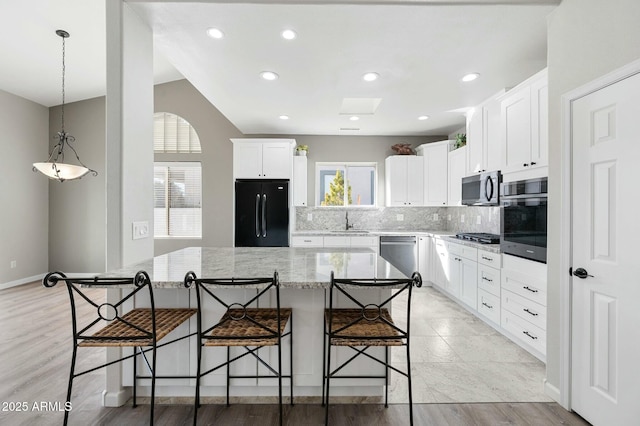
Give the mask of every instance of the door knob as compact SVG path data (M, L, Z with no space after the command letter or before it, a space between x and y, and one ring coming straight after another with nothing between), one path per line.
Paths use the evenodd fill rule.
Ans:
M583 268L577 268L573 273L573 275L577 277L582 279L586 279L588 277L593 277L593 275L588 274L588 272Z

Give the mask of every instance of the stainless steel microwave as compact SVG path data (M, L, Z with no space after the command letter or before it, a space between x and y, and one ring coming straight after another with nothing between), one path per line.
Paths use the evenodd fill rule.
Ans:
M495 206L499 205L499 190L502 177L500 171L492 171L462 178L462 205L485 206Z

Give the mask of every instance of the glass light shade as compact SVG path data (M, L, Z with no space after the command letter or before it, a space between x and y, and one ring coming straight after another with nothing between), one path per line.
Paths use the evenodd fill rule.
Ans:
M45 162L32 163L36 169L51 179L59 180L61 182L80 178L87 174L90 170L86 167L63 163Z

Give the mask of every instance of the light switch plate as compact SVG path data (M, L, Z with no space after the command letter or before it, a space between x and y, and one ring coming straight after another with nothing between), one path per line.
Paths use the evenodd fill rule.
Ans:
M136 240L137 239L143 239L148 237L149 235L149 222L147 221L140 221L138 222L133 222L132 227L132 239Z
M307 221L312 221L313 218L313 214L312 213L308 213L307 216Z
M479 214L477 217L476 223L479 225L481 224L481 217Z
M397 221L404 221L404 215L402 214L397 214L396 217Z
M465 217L463 213L460 217L460 222L463 223L465 222Z
M439 220L439 215L436 213L434 213L433 216L433 220L435 221Z

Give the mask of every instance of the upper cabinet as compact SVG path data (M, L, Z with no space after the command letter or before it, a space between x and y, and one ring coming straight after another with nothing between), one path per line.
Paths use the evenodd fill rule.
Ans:
M234 179L292 179L292 166L293 148L295 145L295 139L230 139L233 143L233 157Z
M505 94L501 101L501 126L503 173L515 172L540 167L547 166L548 160L548 113L547 70L545 69L522 83Z
M307 156L293 156L293 200L294 206L307 206Z
M420 145L416 150L419 156L423 159L424 177L424 195L423 197L425 206L446 206L448 195L448 156L451 146L456 141L450 140L444 140L446 141L436 142Z
M448 206L457 206L462 205L461 201L462 197L462 186L461 182L463 177L466 176L467 154L467 146L464 146L448 153Z
M422 157L407 155L396 155L387 157L385 163L385 178L386 206L423 206L424 165Z
M467 138L468 154L467 174L471 174L502 169L502 148L500 131L501 115L501 105L498 97L504 95L505 91L503 90L472 110L467 116Z

